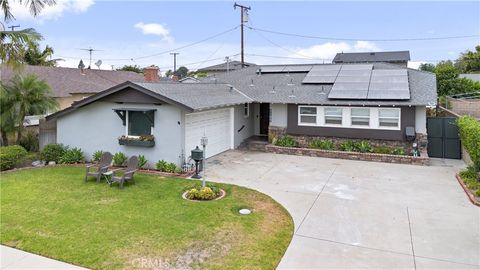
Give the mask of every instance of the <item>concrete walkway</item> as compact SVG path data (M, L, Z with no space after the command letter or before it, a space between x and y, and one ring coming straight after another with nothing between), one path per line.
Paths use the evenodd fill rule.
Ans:
M213 181L230 183L250 187L270 195L287 209L294 219L295 229L292 241L278 268L283 269L357 269L361 268L378 269L480 269L480 209L470 203L453 175L465 165L460 161L434 160L432 167L418 166L269 154L257 152L230 151L209 159L207 170L207 178Z
M8 247L2 245L0 248L1 258L0 265L0 269L16 270L23 269L73 269L77 270L86 269L81 267L58 261L34 254L26 252L16 249Z

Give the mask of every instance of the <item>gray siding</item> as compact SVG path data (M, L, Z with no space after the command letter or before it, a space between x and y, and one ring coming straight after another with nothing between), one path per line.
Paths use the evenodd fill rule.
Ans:
M250 104L250 113L248 118L244 118L244 104L240 105L234 106L234 147L236 148L246 139L254 135L254 119L255 115L254 108L254 104Z
M392 140L405 140L404 134L405 130L405 127L410 126L415 127L415 107L401 107L401 130L390 130L368 129L361 129L357 128L353 129L347 128L323 127L303 126L298 126L298 105L292 104L288 104L288 120L287 133L295 135L304 135L317 136L334 137L358 139L369 139Z
M178 108L170 105L134 104L120 104L108 102L95 102L62 117L57 120L57 142L62 143L71 147L80 147L84 152L88 160L95 150L109 151L113 153L121 151L128 156L141 154L145 155L151 165L161 159L181 165L181 155L183 147L183 132L182 111ZM155 137L155 146L150 148L126 146L118 145L118 137L125 135L126 129L118 115L111 109L116 108L130 108L153 108L157 110L155 113L155 125L152 130L152 133Z

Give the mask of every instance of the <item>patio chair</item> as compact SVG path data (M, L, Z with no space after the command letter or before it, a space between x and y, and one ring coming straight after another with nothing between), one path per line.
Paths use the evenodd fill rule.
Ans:
M119 169L113 170L113 173L110 180L110 185L113 183L119 183L119 188L123 188L124 183L132 181L131 182L135 183L134 177L134 173L138 170L138 160L137 156L132 156L128 159L127 164L127 168L125 169ZM116 174L114 173L119 171L124 171L123 175L118 175L120 176L114 175Z
M85 181L86 183L88 177L91 176L96 177L97 181L99 183L103 174L103 173L107 172L108 169L111 164L113 156L112 154L108 152L104 152L102 155L98 164L88 164L86 167ZM91 168L96 168L96 170L94 171L90 171Z

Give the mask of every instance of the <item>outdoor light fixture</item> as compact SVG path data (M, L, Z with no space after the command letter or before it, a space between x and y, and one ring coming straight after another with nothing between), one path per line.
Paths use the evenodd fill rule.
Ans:
M206 155L206 147L208 143L208 139L205 134L204 134L201 139L201 144L203 147L203 158L202 162L203 166L203 178L202 187L206 187L206 181L205 177L206 165L205 159Z

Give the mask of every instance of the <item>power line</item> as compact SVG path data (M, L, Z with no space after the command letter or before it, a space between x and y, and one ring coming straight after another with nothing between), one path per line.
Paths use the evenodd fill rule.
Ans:
M258 28L251 26L247 26L249 29L273 34L298 37L312 39L330 40L337 41L360 41L383 42L389 42L412 41L419 41L436 40L440 40L461 39L468 38L479 37L480 35L477 34L473 35L446 36L442 37L436 37L414 38L407 38L385 39L375 39L353 38L329 37L316 36L291 33L282 32L278 31L271 30Z

